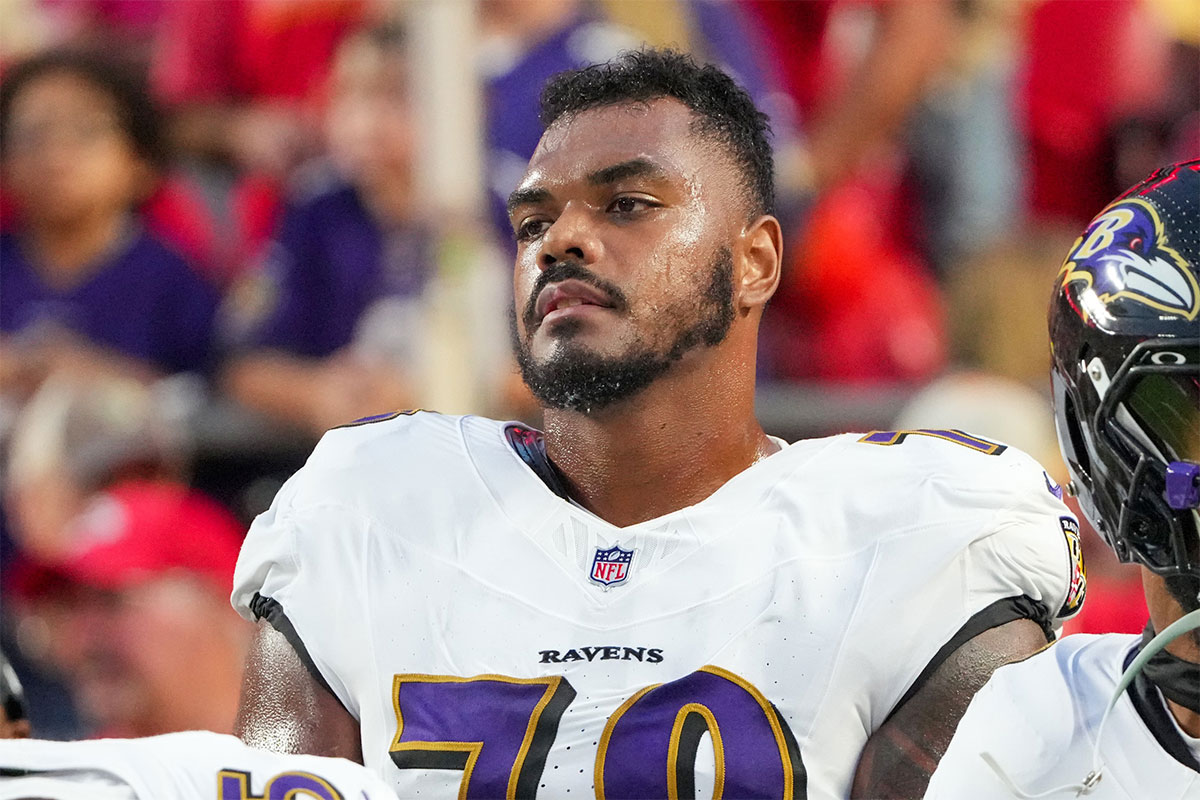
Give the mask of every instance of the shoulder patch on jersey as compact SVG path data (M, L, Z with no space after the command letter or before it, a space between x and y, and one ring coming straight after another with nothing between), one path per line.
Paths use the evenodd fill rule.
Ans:
M1078 521L1074 518L1069 516L1062 516L1059 521L1067 542L1071 573L1070 581L1066 599L1057 616L1063 618L1074 615L1082 606L1085 598L1087 585L1083 552L1080 535L1080 529Z
M857 442L885 446L900 445L910 436L917 435L935 438L954 443L987 455L999 455L1007 450L1007 446L997 443L954 429L910 429L912 430L873 431L860 438Z

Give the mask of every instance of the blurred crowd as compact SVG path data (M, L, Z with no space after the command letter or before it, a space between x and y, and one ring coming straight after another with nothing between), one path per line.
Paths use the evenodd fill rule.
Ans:
M419 0L11 0L0 6L0 595L0 646L24 675L36 735L55 738L230 728L248 634L226 599L241 534L324 430L366 415L419 406L539 421L507 355L508 268L514 241L502 206L539 139L537 96L546 77L644 44L673 46L724 66L772 119L787 257L785 280L764 321L760 359L764 424L787 439L860 428L957 427L1019 445L1063 479L1047 398L1045 308L1053 278L1074 234L1118 192L1159 164L1200 154L1200 18L1190 0L657 0L482 0L453 7L462 25L447 38L430 18L447 10ZM1117 564L1093 536L1088 552L1092 597L1068 630L1139 632L1146 618L1137 571ZM467 176L431 155L437 114L461 129Z

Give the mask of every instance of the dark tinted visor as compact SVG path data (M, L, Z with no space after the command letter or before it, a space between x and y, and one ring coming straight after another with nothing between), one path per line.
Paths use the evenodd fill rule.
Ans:
M1200 374L1174 373L1150 373L1137 378L1126 400L1126 406L1145 431L1170 460L1200 462Z

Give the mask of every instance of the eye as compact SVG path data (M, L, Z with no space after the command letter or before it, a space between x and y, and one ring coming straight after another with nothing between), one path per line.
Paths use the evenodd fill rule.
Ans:
M522 242L530 240L543 234L551 224L549 220L537 218L530 218L520 223L517 227L515 233L515 237L518 242Z
M657 204L647 199L628 195L623 195L613 200L607 211L623 214L630 214L650 208L657 207Z

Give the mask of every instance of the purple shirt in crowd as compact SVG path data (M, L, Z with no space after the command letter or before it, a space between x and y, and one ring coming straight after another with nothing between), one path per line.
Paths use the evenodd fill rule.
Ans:
M211 366L215 311L218 303L217 292L170 247L139 226L131 229L122 245L88 270L89 275L75 285L61 290L46 282L20 244L18 233L0 234L0 332L19 341L66 330L91 342L147 362L166 372L201 371Z
M261 272L256 277L256 295L265 298L262 307L250 313L251 319L236 321L243 330L232 333L239 350L267 348L313 358L325 358L354 341L363 315L381 299L419 297L431 273L431 242L426 234L414 228L384 231L366 209L354 187L326 173L307 181L308 185L286 210Z

